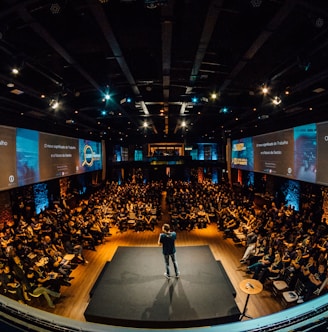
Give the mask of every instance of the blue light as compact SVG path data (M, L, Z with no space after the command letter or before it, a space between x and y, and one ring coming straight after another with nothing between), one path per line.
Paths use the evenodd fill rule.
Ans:
M105 116L107 113L107 111L106 110L102 110L101 113L101 115Z
M131 103L132 100L129 96L126 100L127 103Z
M105 95L105 100L109 100L110 99L110 95L108 94Z
M198 101L198 97L192 97L192 101L193 103L197 103Z

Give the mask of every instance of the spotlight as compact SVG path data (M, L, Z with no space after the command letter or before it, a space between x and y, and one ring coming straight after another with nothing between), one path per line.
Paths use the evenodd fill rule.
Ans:
M12 70L12 72L14 75L18 75L19 73L19 69L16 67L15 66Z
M276 96L275 96L272 102L273 102L274 105L278 105L281 104L282 101L280 97Z
M61 9L61 7L59 3L57 2L55 2L51 4L50 8L50 12L55 15L60 13Z
M198 97L194 96L194 98L193 96L191 100L193 103L197 103L198 101Z
M110 95L109 94L105 94L104 98L106 99L104 100L109 100L110 99Z
M318 28L322 28L324 24L324 19L320 17L318 17L315 21L315 26Z
M262 3L262 0L251 0L251 3L254 8L256 7L260 7Z
M262 89L262 93L265 94L267 94L269 90L268 89L267 87L263 87Z
M211 99L214 100L216 100L218 96L217 97L217 93L212 93L211 95Z
M57 109L59 105L58 101L57 101L54 99L53 99L49 102L49 106L53 109Z
M120 100L120 104L131 103L132 101L133 100L129 97L126 97Z

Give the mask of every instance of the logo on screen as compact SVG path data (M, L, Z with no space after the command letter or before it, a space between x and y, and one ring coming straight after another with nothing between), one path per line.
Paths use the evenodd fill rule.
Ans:
M94 159L94 153L92 147L90 145L86 145L84 146L83 155L83 159L82 166L86 166L91 167L93 165Z

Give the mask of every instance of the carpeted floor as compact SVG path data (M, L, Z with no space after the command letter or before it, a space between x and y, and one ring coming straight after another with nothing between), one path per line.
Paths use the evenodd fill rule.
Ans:
M208 246L177 247L177 257L181 274L180 279L172 278L168 280L164 277L165 267L161 247L119 247L110 263L107 263L91 292L90 302L84 314L87 321L120 326L159 328L169 328L205 326L239 320L240 312L234 300L235 291L226 274L221 264L215 260Z

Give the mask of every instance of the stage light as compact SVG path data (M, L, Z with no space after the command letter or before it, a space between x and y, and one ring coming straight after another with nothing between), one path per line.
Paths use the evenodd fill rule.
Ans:
M194 96L194 98L193 96L191 100L193 103L197 103L198 101L198 97Z
M251 0L251 3L254 8L256 7L260 7L262 3L262 0Z
M269 91L269 89L268 88L264 86L263 88L262 86L262 92L263 94L267 94Z
M278 105L281 104L282 101L280 97L276 96L275 96L272 101L274 105Z
M104 100L109 100L111 98L109 94L105 94L104 98L106 99Z
M223 107L220 109L220 113L221 113L225 114L229 112L229 109L227 107Z
M106 116L107 115L107 111L106 110L102 110L101 113L102 116Z
M144 129L145 128L148 128L148 123L145 121L143 124Z
M17 67L13 67L15 68L12 68L12 72L14 75L18 75L19 73L19 69Z
M320 17L318 17L315 21L315 26L318 28L322 28L324 24L324 19Z
M57 101L54 99L52 99L49 104L49 106L53 109L57 109L59 105L58 101Z
M211 99L214 100L216 100L218 96L217 97L217 93L212 93L211 95Z
M50 8L50 12L53 14L59 14L61 10L61 7L59 3L57 2L55 2L51 4Z
M56 97L49 100L49 106L53 109L55 110L56 109L59 107L59 101Z
M129 97L124 97L126 98L122 98L120 101L120 103L121 105L127 103L131 103L132 101L133 100Z

